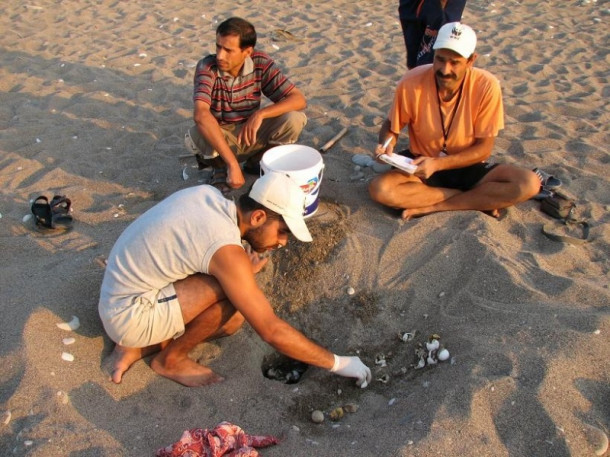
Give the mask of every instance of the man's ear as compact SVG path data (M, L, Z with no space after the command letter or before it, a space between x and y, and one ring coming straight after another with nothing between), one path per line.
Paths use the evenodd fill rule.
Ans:
M261 226L265 223L267 219L267 215L265 211L261 209L256 209L250 213L250 225L254 228L260 227Z
M469 57L467 62L469 66L472 66L478 57L479 55L476 53L474 53Z
M243 48L243 52L245 52L246 57L252 56L251 55L254 49L254 48L250 46L244 49Z

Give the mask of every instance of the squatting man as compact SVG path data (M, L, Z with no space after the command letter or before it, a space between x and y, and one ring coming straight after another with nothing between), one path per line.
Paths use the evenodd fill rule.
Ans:
M225 198L219 190L209 185L196 186L176 192L148 210L127 227L110 252L100 294L99 311L106 332L117 345L104 363L114 383L120 383L126 371L138 360L152 354L151 368L159 374L187 386L201 386L223 381L221 376L190 359L187 355L197 344L233 334L247 321L261 338L282 354L305 363L327 369L342 376L356 378L356 384L364 388L371 380L371 371L358 357L339 356L316 344L275 314L269 302L256 283L254 275L268 262L258 254L286 245L291 232L299 241L310 242L312 238L304 220L305 193L285 174L270 172L257 179L248 193L244 193L236 202ZM242 240L246 241L252 249L243 249Z

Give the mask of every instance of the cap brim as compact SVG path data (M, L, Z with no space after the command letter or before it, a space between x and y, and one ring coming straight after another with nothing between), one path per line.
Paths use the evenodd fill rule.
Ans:
M313 240L311 235L303 218L290 217L285 215L284 214L283 219L293 235L299 240L303 242L310 242Z

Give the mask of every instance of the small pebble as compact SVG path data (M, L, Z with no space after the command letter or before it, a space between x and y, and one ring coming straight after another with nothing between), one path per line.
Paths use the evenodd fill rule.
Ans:
M75 338L69 337L68 338L64 338L62 341L64 345L70 345L76 342Z
M311 418L312 422L317 423L322 423L324 420L324 415L322 411L318 410L314 410L311 415Z
M3 425L8 425L10 422L12 417L12 413L9 411L7 411L3 413L1 417L2 417L2 421Z
M24 444L27 448L28 447L33 445L33 441L31 440L26 440L25 442L24 440Z
M29 221L32 218L32 214L27 214L22 218L22 222L25 223Z
M351 159L353 163L362 167L366 167L370 166L375 162L373 158L371 156L363 154L354 154Z
M374 162L372 166L373 170L377 173L382 173L388 171L392 168L391 165L390 165L383 163Z
M388 405L391 406L396 402L396 398L393 398L389 400Z
M357 172L349 176L350 181L356 181L361 179L364 178L364 173L360 172Z
M345 411L349 413L354 413L358 411L359 407L357 404L353 403L349 403L343 406L344 411Z
M74 356L71 354L66 352L62 352L61 357L64 361L66 361L70 362L74 361Z
M354 295L355 293L355 289L351 286L347 288L347 294L350 295Z

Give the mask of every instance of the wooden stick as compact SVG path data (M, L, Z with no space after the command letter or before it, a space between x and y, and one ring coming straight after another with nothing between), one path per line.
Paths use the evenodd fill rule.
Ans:
M331 139L320 148L319 149L320 152L323 153L327 152L339 139L347 133L348 129L349 128L345 127Z

